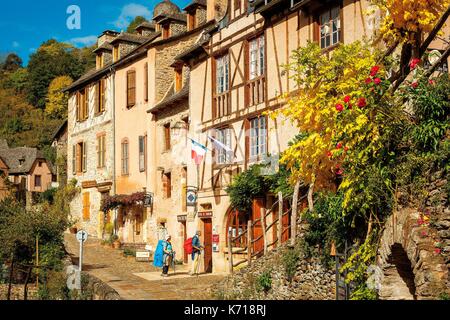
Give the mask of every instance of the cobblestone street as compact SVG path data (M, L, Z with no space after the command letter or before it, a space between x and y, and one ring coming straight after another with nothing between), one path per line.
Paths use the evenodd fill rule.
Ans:
M122 299L129 300L188 300L211 299L208 288L217 281L223 279L225 275L202 275L197 278L190 277L186 266L176 266L176 275L171 269L168 278L160 278L161 270L153 267L151 263L140 262L136 262L134 258L127 258L122 255L122 251L102 246L99 240L90 238L85 244L84 251L83 270L100 279L118 292ZM74 264L78 264L79 250L79 245L73 234L65 234L65 239L66 249L70 255Z

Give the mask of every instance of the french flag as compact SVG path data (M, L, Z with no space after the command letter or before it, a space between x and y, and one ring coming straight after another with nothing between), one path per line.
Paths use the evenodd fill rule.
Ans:
M191 155L193 160L194 160L196 165L200 165L204 158L207 151L207 148L201 144L191 139L192 143L192 148Z

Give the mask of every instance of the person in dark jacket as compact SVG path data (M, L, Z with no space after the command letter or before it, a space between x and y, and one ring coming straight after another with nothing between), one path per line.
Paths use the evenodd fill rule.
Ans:
M164 252L163 259L163 271L162 276L167 278L168 274L169 268L172 263L172 260L175 253L174 254L173 248L171 242L171 236L167 234L166 239L166 240L163 246L163 254Z

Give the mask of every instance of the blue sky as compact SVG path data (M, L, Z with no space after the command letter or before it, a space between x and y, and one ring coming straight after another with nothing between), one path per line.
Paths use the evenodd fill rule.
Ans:
M135 16L140 15L151 18L154 6L161 0L46 0L42 1L30 0L15 0L13 1L2 1L0 13L0 29L2 33L0 37L0 55L16 52L23 60L26 66L30 54L36 50L42 42L52 38L62 42L69 42L78 47L93 44L99 34L108 29L120 31L125 30L127 25ZM81 11L81 30L69 30L66 23L70 15L65 12L70 5L77 5ZM183 9L192 0L171 0Z

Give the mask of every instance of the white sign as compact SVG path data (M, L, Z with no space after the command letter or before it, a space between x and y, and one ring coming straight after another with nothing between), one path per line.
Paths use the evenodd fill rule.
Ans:
M150 252L146 251L142 251L140 252L136 252L136 258L150 258Z
M79 242L85 242L88 238L88 233L86 231L82 230L81 230L77 233L76 237Z

